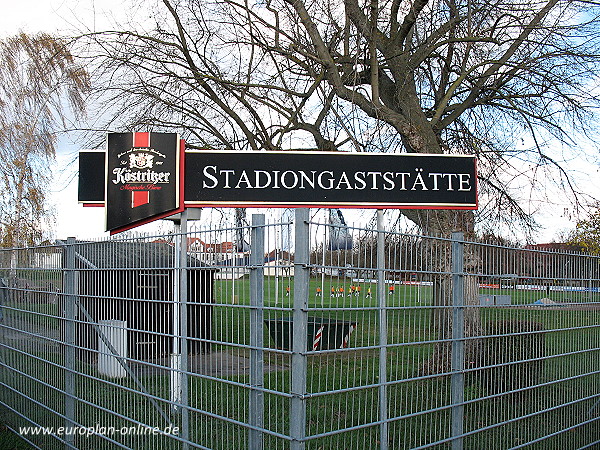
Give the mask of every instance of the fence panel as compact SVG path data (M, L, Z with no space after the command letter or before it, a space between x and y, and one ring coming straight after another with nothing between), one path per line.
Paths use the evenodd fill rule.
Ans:
M98 241L58 240L55 245L0 250L0 406L4 423L39 448L125 448L296 449L511 448L591 448L600 444L600 260L596 257L467 241L457 234L447 238L406 234L384 229L382 216L372 228L323 223L308 217L308 210L299 210L295 220L270 223L258 215L249 226L222 226L188 232L185 227L165 236L138 236Z
M472 358L467 373L465 422L466 442L472 447L487 445L511 448L584 448L598 445L600 434L598 407L600 380L600 295L598 274L599 262L596 257L556 252L506 248L489 244L473 244L468 246L471 257L469 270L479 283L478 299L474 308L480 318L480 331L472 337L478 358Z

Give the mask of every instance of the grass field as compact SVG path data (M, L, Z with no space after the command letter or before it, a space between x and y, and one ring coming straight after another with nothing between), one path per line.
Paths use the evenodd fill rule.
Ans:
M544 359L534 385L512 393L490 391L481 381L483 376L506 377L505 368L492 368L485 372L473 366L466 375L464 417L465 447L472 449L515 447L545 436L554 435L527 448L577 448L600 438L598 398L600 347L600 310L577 310L569 307L525 307L546 294L538 291L486 290L479 293L511 295L515 306L507 308L486 307L478 309L482 326L508 321L541 323L545 331L542 335ZM314 279L310 280L309 316L327 317L358 323L345 351L317 352L308 356L306 380L308 394L306 401L308 448L321 449L377 448L379 437L378 420L379 362L379 315L375 286L363 282L359 295L348 296L352 281ZM434 353L438 332L432 325L432 287L396 285L393 295L386 293L388 331L387 366L390 449L412 448L448 438L451 422L450 373L425 375L421 369ZM248 430L237 422L248 422L249 375L246 370L229 376L189 375L190 407L200 410L190 412L190 438L210 448L229 449L244 448ZM16 375L5 368L0 373L1 382L27 394L32 400L26 400L8 389L2 389L0 400L26 412L33 420L48 426L61 426L65 421L35 404L36 400L54 411L64 412L64 383L63 354L40 347L26 350L30 356L0 346L2 362L31 376ZM98 423L119 427L140 421L154 426L165 423L155 407L135 392L138 388L131 379L105 380L98 374L94 362L79 360L77 369L86 376L77 376L77 421L86 427ZM217 280L215 285L216 303L213 309L213 351L236 355L243 362L249 354L248 344L250 336L249 280ZM264 354L266 364L280 369L264 373L265 428L286 436L290 426L289 408L291 383L289 354L278 351L267 330L263 328L264 345L271 350ZM265 278L265 317L289 317L293 299L293 283L287 279ZM53 327L56 320L45 316L58 313L50 304L15 304L21 311L13 315ZM512 347L520 342L517 337L503 342L507 354L521 363L509 364L511 377L529 376L528 348L514 353ZM169 378L163 371L140 375L146 390L158 399L169 397ZM131 447L178 448L178 443L166 438L141 438L123 437L118 440ZM79 448L112 448L99 439L78 437L76 441ZM266 434L265 448L287 448L289 443L285 438ZM551 292L551 298L560 303L577 300L573 293ZM167 403L157 400L175 424L181 425L177 414L171 414ZM329 296L332 285L336 291L344 286L345 296ZM18 424L14 416L5 414L5 423ZM44 443L52 448L56 441L48 438ZM328 436L321 436L335 430L348 430ZM324 295L316 295L320 286ZM0 430L0 440L7 432ZM367 296L370 285L372 297Z

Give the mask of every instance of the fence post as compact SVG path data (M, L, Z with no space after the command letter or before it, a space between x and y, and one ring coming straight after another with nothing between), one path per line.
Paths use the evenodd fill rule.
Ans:
M75 266L76 255L75 248L76 239L73 237L69 237L66 244L64 263L64 297L65 333L64 337L65 341L65 429L68 431L65 434L65 448L74 448L74 434L72 431L75 425L75 407L76 385L75 377L76 363L76 330L75 323L77 284Z
M171 411L179 414L182 397L181 380L181 340L180 336L181 328L181 320L180 316L181 312L180 302L181 288L181 255L183 244L183 239L181 233L181 222L174 221L174 246L172 300L172 340L170 358L170 390Z
M593 276L593 261L592 256L588 256L586 259L588 267L587 266L588 274L588 300L593 303L593 282L592 284Z
M264 382L263 326L264 314L264 278L265 214L254 214L252 217L250 265L251 269L250 276L250 371L249 415L249 448L255 450L263 450L264 402L263 386Z
M170 357L170 391L171 409L173 413L180 414L181 426L180 435L185 441L181 444L184 450L188 448L189 430L188 389L187 363L188 359L187 342L187 307L188 303L187 294L187 210L183 210L178 221L174 221L174 250L172 316L172 329L173 333L172 350Z
M463 450L464 419L464 357L465 353L464 330L465 323L464 318L464 236L462 232L452 232L452 314L452 325L451 396L452 409L451 413L452 419L452 450Z
M387 387L387 304L385 288L385 233L383 229L383 210L377 210L377 250L376 254L377 260L377 291L379 314L379 409L380 431L380 450L387 450L389 437Z
M310 244L309 227L309 208L297 208L295 212L295 243L294 266L294 282L292 342L291 387L291 409L290 424L291 450L303 450L305 446L306 426L306 394L307 362L306 358L307 344L308 303L310 270L309 269Z
M179 379L181 395L181 430L180 434L181 438L185 440L182 444L182 450L187 450L189 447L187 442L189 439L189 423L188 374L188 301L188 246L187 234L188 232L187 222L188 218L188 212L186 208L181 213L179 228L181 234L178 266L179 276L179 306L180 338L179 350L181 354L180 360L179 373Z

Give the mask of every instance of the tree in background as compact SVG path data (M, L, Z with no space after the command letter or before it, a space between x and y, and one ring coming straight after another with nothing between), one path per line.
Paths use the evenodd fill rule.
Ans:
M56 152L57 132L65 127L67 110L71 111L76 119L84 110L84 94L91 88L88 74L74 59L65 42L46 34L31 36L22 34L0 41L0 141L0 184L2 191L0 198L0 245L6 247L21 246L40 241L45 223L49 218L46 196L48 192L50 169Z
M579 249L584 252L594 255L600 255L600 206L596 206L596 209L590 214L588 218L577 222L576 227L567 237L567 243Z
M97 125L98 129L182 130L190 147L282 150L293 148L328 150L475 154L479 159L480 209L477 214L445 211L402 211L425 232L446 233L456 228L471 232L474 222L533 226L528 207L533 190L553 182L577 203L578 197L565 161L579 155L576 139L592 129L592 113L599 101L592 88L597 82L599 63L598 4L588 1L522 0L414 0L314 2L299 0L268 0L261 2L190 0L175 2L163 0L163 7L149 12L152 20L122 25L122 31L89 34L90 50L104 107L95 116L108 118ZM555 151L556 143L567 143L565 156Z
M529 229L535 224L528 211L533 191L553 182L576 202L580 199L569 175L567 161L578 155L577 137L593 132L593 111L600 103L595 93L600 67L600 11L596 2L569 0L346 0L335 2L292 0L265 0L260 2L195 0L162 1L164 8L153 9L150 20L121 27L124 31L88 34L89 58L94 62L103 106L96 116L109 118L97 128L145 131L182 130L190 147L245 150L313 149L335 151L473 154L478 157L480 211L401 211L423 233L447 235L456 229L473 234L476 222ZM448 369L448 345L451 316L447 307L450 297L449 258L430 261L431 270L441 275L434 282L434 300L439 312L432 320L442 343L430 371ZM476 278L468 280L466 305L477 304ZM477 335L480 327L475 316L466 337ZM554 151L556 143L567 143L565 156ZM470 258L469 272L477 273L477 259Z

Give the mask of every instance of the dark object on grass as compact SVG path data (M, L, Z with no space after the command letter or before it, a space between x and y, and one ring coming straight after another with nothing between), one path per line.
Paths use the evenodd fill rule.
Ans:
M340 349L347 348L350 336L358 324L354 322L342 321L331 318L309 317L307 323L307 351L313 351ZM277 348L285 350L292 350L292 344L293 322L291 318L278 318L276 319L265 319L265 325Z
M472 382L478 382L488 395L515 391L512 396L512 400L518 400L534 392L531 388L539 384L542 379L545 350L545 335L543 326L540 322L515 320L493 321L486 328L486 333L481 343L481 352L477 361L468 362L473 367L481 367L481 369L471 372L470 378Z

